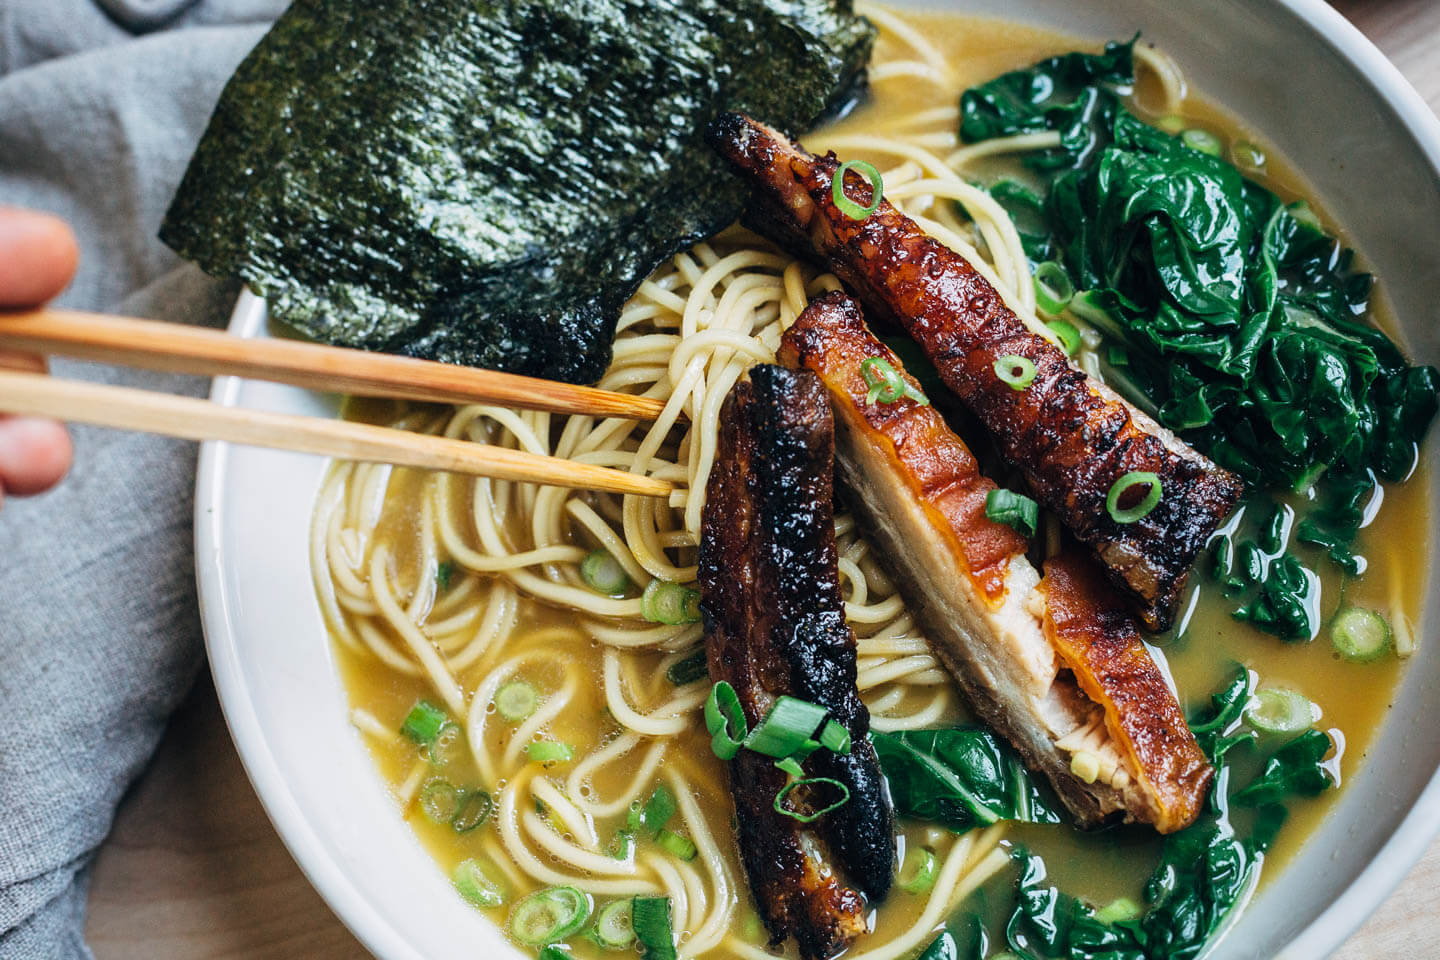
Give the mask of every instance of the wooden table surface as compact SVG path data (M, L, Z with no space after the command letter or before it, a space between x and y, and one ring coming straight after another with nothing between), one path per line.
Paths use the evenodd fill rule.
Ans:
M121 807L113 833L102 848L93 872L87 935L99 960L158 960L230 957L322 960L367 956L364 950L314 892L274 832L246 778L223 722L212 685L205 679L177 714L154 762ZM1355 936L1334 955L1337 960L1384 960L1440 956L1440 845L1431 847L1409 878ZM1335 5L1380 46L1440 113L1440 0L1337 0Z

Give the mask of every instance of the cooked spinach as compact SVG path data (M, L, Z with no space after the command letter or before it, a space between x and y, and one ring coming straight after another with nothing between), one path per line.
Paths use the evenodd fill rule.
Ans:
M1246 806L1259 806L1280 801L1289 794L1316 795L1332 785L1334 779L1322 762L1333 746L1328 734L1312 729L1303 733L1282 747L1269 757L1259 778L1234 795L1234 803Z
M1288 205L1230 165L1138 120L1120 101L1133 82L1132 44L1110 43L1101 55L1069 53L999 77L962 95L960 133L967 142L1044 130L1059 131L1062 144L1025 157L1046 188L1042 197L1003 180L990 188L998 200L1025 223L1022 239L1030 257L1057 257L1079 290L1078 307L1112 339L1117 384L1197 447L1259 488L1317 487L1325 507L1300 523L1296 538L1325 548L1334 561L1352 574L1361 566L1349 549L1361 520L1360 504L1378 480L1401 481L1414 466L1418 443L1436 414L1440 376L1434 368L1410 366L1392 341L1362 319L1368 307L1372 277L1353 268L1353 253L1322 230L1304 202ZM1294 560L1274 564L1247 616L1258 626L1291 637L1302 635L1305 578ZM1222 582L1238 592L1225 556L1218 560Z
M1146 912L1135 920L1103 923L1092 906L1045 883L1044 861L1019 850L1015 856L1021 867L1017 902L1005 930L1009 947L1025 960L1084 958L1111 960L1189 960L1196 957L1254 883L1264 857L1288 813L1281 801L1293 793L1315 794L1330 784L1320 762L1331 747L1328 736L1318 730L1307 731L1269 757L1264 771L1244 789L1231 793L1233 769L1226 755L1239 744L1254 743L1254 732L1242 729L1245 707L1254 691L1254 677L1242 668L1231 682L1216 694L1207 710L1190 723L1198 741L1217 768L1217 777L1205 810L1194 825L1165 839L1159 862L1145 886ZM1231 821L1230 801L1258 808L1244 830Z
M968 726L946 729L871 734L898 815L939 823L958 831L1003 820L1017 820L1035 823L1060 823L1060 818L1047 798L1032 780L1017 755L988 731L978 727Z
M729 223L739 211L747 189L701 141L702 126L721 110L743 110L796 133L855 97L875 32L844 0L663 0L402 0L358 5L340 0L296 0L229 80L161 229L165 242L212 273L241 278L266 298L275 317L322 341L574 381L594 381L608 364L617 311L647 273L666 257Z

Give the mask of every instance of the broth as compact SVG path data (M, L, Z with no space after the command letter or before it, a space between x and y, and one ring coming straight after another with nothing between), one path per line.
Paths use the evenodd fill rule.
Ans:
M1368 665L1341 661L1323 637L1312 643L1287 644L1231 617L1235 605L1197 570L1193 611L1182 628L1154 641L1189 711L1205 703L1239 663L1257 672L1263 685L1296 688L1323 708L1322 727L1345 743L1337 766L1345 784L1356 775L1387 711L1403 663L1392 655ZM601 748L620 732L600 682L606 668L604 646L577 626L576 614L520 595L514 627L502 650L488 652L456 676L462 690L471 694L498 657L532 657L523 670L527 682L555 691L580 676L564 711L546 726L545 737L570 744L579 758ZM953 90L901 78L878 81L871 101L835 128L809 137L821 149L828 136L857 131L882 132L896 117L955 104L960 90L1049 55L1095 44L1011 24L956 16L905 13L903 18L943 48L956 78ZM1384 506L1356 543L1369 562L1364 575L1347 583L1318 549L1294 543L1291 550L1321 577L1323 615L1333 614L1339 597L1399 617L1419 609L1423 570L1430 553L1422 517L1426 476L1384 490ZM1120 895L1136 898L1153 865L1159 842L1149 829L1127 828L1084 837L1067 827L1011 827L1004 844L1019 842L1045 855L1050 874L1063 889L1101 905ZM467 857L488 856L505 875L511 901L543 885L511 862L492 825L464 834L428 821L413 801L416 784L433 775L409 739L366 736L365 741L418 837L447 873ZM726 895L738 904L732 937L758 947L764 940L733 846L726 774L698 720L677 736L648 782L674 771L687 783L735 883ZM373 718L380 731L397 730L416 699L435 696L424 675L406 676L379 663L369 648L335 640L339 671L362 728ZM371 543L390 544L395 571L426 569L427 475L398 468L389 474ZM1295 851L1330 808L1338 792L1331 789L1317 798L1291 800L1291 817L1268 857L1267 877ZM663 670L668 653L629 651L619 668L634 699L653 704L674 691ZM458 572L420 618L431 622L483 608L490 577ZM927 898L896 889L877 915L875 930L851 954L898 937L917 922ZM601 799L623 794L636 773L635 762L603 764L579 789ZM1265 140L1220 110L1191 99L1185 101L1186 120L1263 145ZM383 423L441 417L438 409L355 401L347 415ZM1305 196L1318 208L1299 175L1271 150L1262 176L1256 178L1288 200ZM472 533L474 521L466 510L473 483L457 480L438 509L451 510L455 527ZM928 844L942 855L961 840L922 824L904 824L904 844ZM477 785L486 779L472 756L463 750L446 770L447 778ZM487 752L504 755L515 728L498 721L486 724ZM591 819L601 846L625 826L626 812ZM514 545L531 542L523 517L513 516L505 533ZM957 704L941 698L938 724L962 720ZM598 946L576 939L573 950L576 957L604 956ZM588 550L594 542L570 524L566 541ZM896 56L896 46L882 34L875 62ZM934 686L904 690L899 700L920 702ZM1371 316L1390 328L1382 297L1376 296ZM564 783L571 769L559 765L545 774ZM973 838L975 859L995 837ZM497 924L505 927L507 907L488 911ZM540 805L533 815L553 821L559 814ZM676 563L693 562L693 551L681 550ZM542 775L533 763L514 776ZM357 481L343 496L362 498ZM563 837L574 830L562 822L555 831ZM403 639L392 634L387 640L403 650ZM1008 870L995 883L1010 883Z

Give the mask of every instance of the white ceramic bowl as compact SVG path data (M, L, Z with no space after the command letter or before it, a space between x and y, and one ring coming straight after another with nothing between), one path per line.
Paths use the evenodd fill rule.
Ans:
M274 824L303 870L342 920L372 952L388 960L460 956L519 957L490 923L461 902L401 819L347 717L346 704L311 585L306 541L312 505L325 464L310 457L213 444L201 454L196 503L197 572L210 661L225 715L247 771ZM1411 351L1430 363L1440 360L1440 327L1435 324L1433 299L1440 286L1440 125L1421 99L1372 45L1320 0L1108 0L1104 3L1057 3L1052 0L949 0L955 9L1044 25L1098 40L1130 36L1138 28L1177 58L1193 86L1260 130L1293 160L1372 264L1391 298ZM1440 828L1440 738L1433 736L1434 707L1440 703L1440 648L1435 647L1440 575L1431 568L1419 635L1423 638L1369 759L1332 814L1284 874L1273 880L1211 955L1216 960L1276 957L1316 960L1340 944L1403 877ZM333 416L336 400L286 387L218 379L212 397L221 404ZM237 304L231 330L245 336L265 336L264 304L247 294ZM1440 479L1440 438L1431 437L1427 453L1432 479ZM1432 545L1440 511L1434 484L1429 492ZM915 6L945 7L945 0Z

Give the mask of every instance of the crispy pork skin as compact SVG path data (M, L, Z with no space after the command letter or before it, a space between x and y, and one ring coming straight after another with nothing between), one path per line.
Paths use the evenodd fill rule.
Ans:
M1171 832L1194 821L1213 773L1184 720L1178 702L1141 641L1135 621L1089 556L1057 557L1044 580L1026 557L1027 539L985 515L985 497L996 485L980 474L974 456L933 408L906 397L891 403L871 402L860 365L872 356L884 359L918 391L897 357L868 331L856 301L834 292L813 301L781 339L780 362L816 373L829 391L836 422L836 455L839 471L882 561L888 564L938 658L954 676L976 713L1015 746L1031 768L1045 775L1080 824L1091 826L1119 817Z
M831 268L877 316L899 324L923 347L944 381L995 438L1003 456L1024 474L1033 497L1053 511L1073 534L1097 554L1113 583L1130 597L1148 628L1161 631L1171 625L1185 580L1198 553L1244 492L1241 479L1202 456L1119 396L1072 365L1062 351L1029 328L964 258L929 236L886 201L864 220L853 220L836 207L831 193L837 158L813 156L781 134L740 114L725 114L710 125L710 141L756 188L745 223L797 252L816 257ZM1134 523L1117 523L1106 510L1106 496L1119 478L1134 471L1154 472L1161 480L1162 500L1146 517ZM1028 388L1016 390L997 376L995 361L1014 355L1032 361L1037 375ZM852 172L844 185L847 196L864 207L872 200L871 185Z
M776 945L793 935L806 959L832 957L865 931L866 900L879 901L889 890L894 867L893 810L869 736L869 716L857 693L855 640L846 622L839 586L833 522L833 420L826 391L814 374L763 364L735 387L722 409L717 457L707 489L698 564L710 676L734 686L752 730L782 694L823 705L851 734L848 756L819 749L804 762L805 775L833 778L849 789L850 801L808 826L775 811L773 802L788 780L770 758L742 749L729 764L741 854L757 905Z

